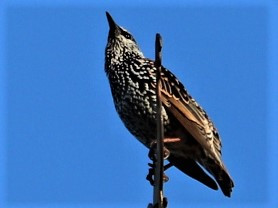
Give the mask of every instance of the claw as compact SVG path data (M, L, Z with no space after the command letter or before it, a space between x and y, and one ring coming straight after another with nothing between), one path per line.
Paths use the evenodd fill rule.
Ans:
M156 143L152 143L149 150L148 157L151 158L149 159L153 161L156 160L157 156L156 158ZM170 151L165 147L164 146L163 156L164 160L168 159L170 155Z
M149 171L146 177L146 181L147 179L153 187L154 184L154 180L155 166L156 159L157 161L156 150L157 145L156 141L152 141L150 145L148 156L153 162L154 163L148 163L149 169ZM164 146L163 152L163 156L164 160L168 159L170 155L170 151L165 147ZM168 143L178 142L181 140L178 138L167 138L163 140L165 141L163 142ZM169 179L169 177L164 174L163 175L163 182L167 182ZM168 164L164 166L164 170L166 170L172 166L171 162L170 164L169 162ZM167 200L165 197L166 202L165 202L167 206Z
M169 177L165 174L163 174L163 182L165 183L169 181Z
M165 147L164 148L164 153L163 151L164 160L168 159L170 155L170 151Z
M149 168L149 171L147 176L146 177L146 178L150 183L153 187L154 184L154 178L153 180L154 172L154 168Z
M156 149L157 143L155 140L151 142L150 145L148 156L150 159L154 161L156 158ZM163 142L166 143L174 143L179 142L182 140L179 138L167 138L163 139ZM164 149L164 160L168 159L169 155L170 157L170 152L165 146Z
M155 165L150 163L149 164L148 162L149 168L150 166L149 171L146 177L146 181L147 179L153 187L154 183L154 178L153 180L155 169ZM163 174L163 182L167 182L169 181L169 177L165 174ZM171 163L168 163L168 164L164 166L164 171L168 169L173 166Z
M148 166L152 168L156 167L155 166L154 164L150 163L148 163Z
M155 156L156 154L156 141L152 141L154 142L151 142L149 150L148 157L151 158L149 159L153 161L157 158Z

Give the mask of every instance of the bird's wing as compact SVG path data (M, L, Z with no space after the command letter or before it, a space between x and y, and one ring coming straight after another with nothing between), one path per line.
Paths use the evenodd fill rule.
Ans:
M208 153L214 158L221 163L221 141L218 133L212 122L209 118L207 114L201 107L188 93L181 82L169 71L162 66L161 73L161 98L162 102L168 111L170 111L178 120L183 126L205 150Z

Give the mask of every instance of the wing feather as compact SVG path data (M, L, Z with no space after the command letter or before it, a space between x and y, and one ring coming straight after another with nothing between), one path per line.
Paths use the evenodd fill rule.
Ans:
M188 93L182 84L171 72L164 68L162 68L161 77L161 96L162 102L168 111L170 111L178 120L183 126L210 155L215 159L221 163L221 141L218 133L212 122L209 118L207 114L199 105Z

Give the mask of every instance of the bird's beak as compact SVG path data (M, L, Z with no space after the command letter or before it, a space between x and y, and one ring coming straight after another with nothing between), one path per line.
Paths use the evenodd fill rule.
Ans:
M110 29L110 33L114 33L117 29L119 27L115 22L111 16L108 12L106 12L107 20L109 24Z

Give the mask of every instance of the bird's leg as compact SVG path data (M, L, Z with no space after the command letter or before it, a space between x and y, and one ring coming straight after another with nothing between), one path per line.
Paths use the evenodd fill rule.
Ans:
M146 178L150 183L152 185L154 185L154 181L153 177L154 175L155 163L157 159L156 152L156 147L157 143L158 142L154 141L150 144L150 148L148 156L153 162L154 163L148 163L149 167L150 167L149 170L148 174ZM171 143L178 142L181 140L178 138L166 138L162 141L164 141L164 143ZM165 147L164 148L164 160L168 159L170 155L170 151ZM166 170L173 166L171 163L168 163L168 164L164 166L164 170ZM163 181L166 182L170 179L164 173L163 177Z
M152 161L156 161L156 150L157 141L155 140L156 141L152 141L150 145L150 148L148 156ZM174 143L179 142L182 140L179 138L165 138L164 137L163 142L167 144L168 143ZM170 157L170 152L165 146L164 149L164 160L168 159L169 155Z
M150 183L153 187L154 184L154 180L153 178L155 171L154 171L155 169L155 165L151 163L148 163L149 167L150 167L147 175L146 178ZM170 179L169 178L166 174L163 174L163 181L166 182ZM164 170L166 170L172 166L172 164L170 163L164 166Z
M180 138L165 138L164 141L164 143L171 143L180 142ZM164 160L168 159L170 155L170 151L166 148L164 146ZM170 163L166 164L168 165L164 165L164 171L165 171L171 167L174 166ZM170 179L169 178L166 174L163 174L163 181L166 182ZM167 200L165 197L166 201L166 203L167 205ZM166 207L168 205L164 206Z
M179 138L164 138L164 140L163 140L165 144L180 142L182 140ZM164 160L168 159L168 158L170 155L170 151L166 148L164 146Z
M173 166L173 164L169 162L168 164L164 166L164 169L165 171Z

